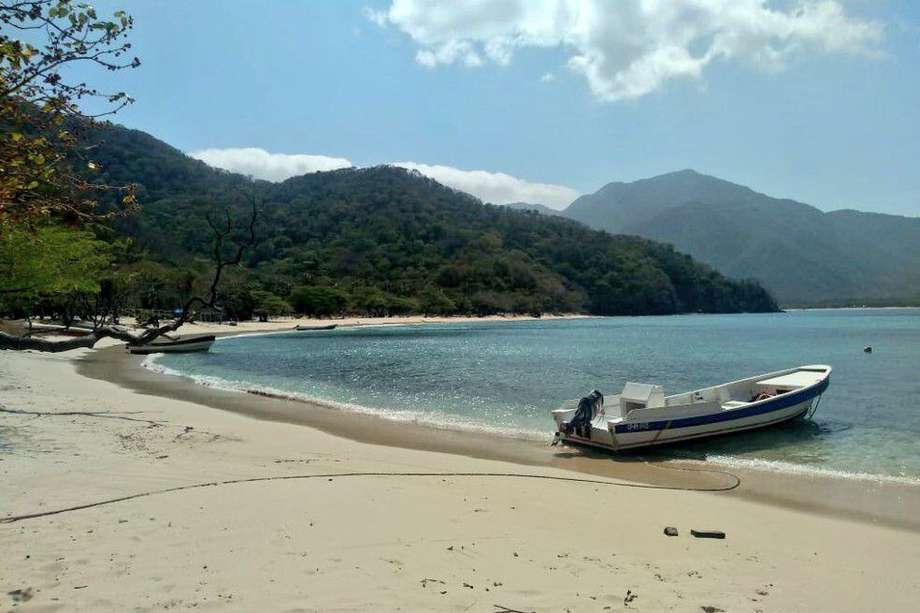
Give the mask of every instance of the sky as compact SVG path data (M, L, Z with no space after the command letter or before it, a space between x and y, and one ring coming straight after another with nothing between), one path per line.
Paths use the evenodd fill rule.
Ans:
M465 2L426 0L279 0L256 3L231 0L185 2L106 0L94 4L101 14L124 8L134 16L133 50L143 63L136 70L113 73L78 70L80 77L135 96L137 102L120 113L115 121L147 132L208 163L272 180L317 170L388 163L407 166L491 202L533 201L558 208L613 181L629 181L688 168L829 210L847 208L920 216L920 3L894 0L580 0L472 0Z

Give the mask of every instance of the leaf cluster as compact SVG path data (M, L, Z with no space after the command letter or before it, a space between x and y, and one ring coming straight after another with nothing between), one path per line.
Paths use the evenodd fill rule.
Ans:
M131 55L127 36L133 25L133 19L123 11L117 11L109 19L102 18L90 4L68 0L0 0L0 233L6 224L24 222L29 224L55 218L71 223L94 219L98 193L113 192L119 195L122 207L131 207L136 201L131 185L108 185L93 179L99 165L93 159L91 149L83 146L79 131L91 128L95 118L116 113L134 100L124 92L104 92L85 82L68 80L62 75L67 66L89 64L108 71L139 67L140 61ZM105 109L93 115L85 115L80 104L89 99L101 101Z

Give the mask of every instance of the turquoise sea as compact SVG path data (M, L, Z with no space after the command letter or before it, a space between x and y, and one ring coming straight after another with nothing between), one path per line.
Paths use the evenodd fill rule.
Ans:
M345 328L327 331L242 336L218 340L209 353L153 356L147 360L148 367L191 377L204 384L233 389L266 389L324 402L336 407L450 428L486 430L513 436L550 440L554 428L548 412L567 399L579 397L596 388L607 394L619 393L626 380L661 384L671 394L766 372L811 363L827 363L834 367L830 386L813 421L801 421L766 430L668 447L654 453L760 466L785 471L827 472L843 476L879 476L920 482L920 309L798 311L780 314L702 315L493 322ZM864 345L873 345L874 353L863 353Z

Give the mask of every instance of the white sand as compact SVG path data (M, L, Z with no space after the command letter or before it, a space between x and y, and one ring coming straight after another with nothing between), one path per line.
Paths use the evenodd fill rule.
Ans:
M545 480L475 477L416 477L380 476L261 481L182 490L13 523L0 523L0 609L23 611L141 611L164 610L291 611L498 611L495 604L521 611L702 611L704 606L727 611L915 611L920 597L920 534L749 502L736 495L636 489ZM35 412L100 411L158 423L89 416L42 416L0 413L0 517L46 511L165 488L243 478L354 472L515 472L582 478L582 474L353 442L301 426L260 421L195 404L143 395L77 375L73 361L82 351L57 356L0 351L0 408ZM691 538L689 528L720 528L729 536L723 541ZM681 529L674 539L661 534L667 524Z

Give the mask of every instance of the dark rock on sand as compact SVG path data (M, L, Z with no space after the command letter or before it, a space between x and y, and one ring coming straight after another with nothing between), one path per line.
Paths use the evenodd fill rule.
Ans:
M8 592L8 595L11 596L14 603L21 603L26 602L32 599L34 595L32 587L28 587L23 589L18 589Z
M691 533L693 537L699 538L703 538L722 539L726 538L726 534L724 532L715 530L697 530L691 529Z

